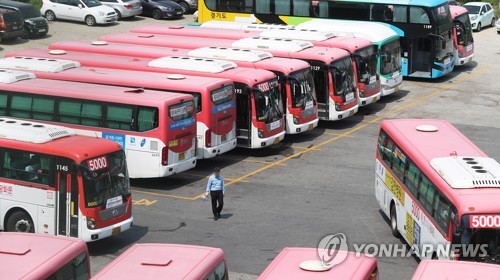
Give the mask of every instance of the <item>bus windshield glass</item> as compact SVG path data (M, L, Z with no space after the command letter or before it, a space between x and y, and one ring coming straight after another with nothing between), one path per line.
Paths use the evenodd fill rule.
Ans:
M275 121L282 119L283 113L283 105L281 100L281 96L279 91L277 78L276 79L265 82L256 85L256 89L254 89L255 107L257 114L257 120L268 124Z
M484 248L487 254L480 254L472 259L472 261L484 262L500 264L500 228L487 228L490 221L494 227L499 226L498 221L500 220L498 215L471 215L470 220L470 229L464 229L461 234L461 242L465 245L480 245L484 244L488 247ZM465 260L469 260L470 256L462 256Z
M390 42L386 44L381 47L381 74L386 75L395 73L401 69L401 49L399 39Z
M435 22L438 27L448 25L451 23L451 15L448 4L446 2L445 4L432 8L432 12Z
M473 42L472 27L469 16L466 14L464 14L457 17L456 16L455 23L455 27L457 31L457 44L464 46L466 46Z
M126 196L130 194L129 178L125 158L125 153L121 151L88 160L82 164L83 176L84 194L86 206L91 208L101 206L106 206L108 199L120 196Z
M216 105L220 105L226 103L227 103L233 100L234 93L234 89L232 85L228 85L218 89L211 91L211 98L212 102Z
M169 116L172 120L176 122L192 118L194 114L194 102L192 101L188 101L186 102L180 103L169 107ZM172 128L175 129L175 127Z
M316 101L316 96L312 74L310 69L306 69L304 70L295 72L290 75L291 79L290 85L291 83L292 103L292 107L297 108L301 107L308 108L314 105L315 99Z
M332 63L332 74L334 81L335 92L334 94L338 96L343 96L344 102L348 102L352 101L356 97L354 93L356 89L354 76L354 72L350 57L346 57Z
M369 84L372 77L376 77L377 71L376 66L377 68L377 58L374 52L373 47L367 47L356 51L356 63L358 70L358 82Z

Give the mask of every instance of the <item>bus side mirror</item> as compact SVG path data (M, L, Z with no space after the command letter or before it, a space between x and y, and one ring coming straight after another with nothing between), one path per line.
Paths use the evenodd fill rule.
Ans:
M452 237L452 244L461 244L461 235L459 230L455 230L454 232L453 230Z

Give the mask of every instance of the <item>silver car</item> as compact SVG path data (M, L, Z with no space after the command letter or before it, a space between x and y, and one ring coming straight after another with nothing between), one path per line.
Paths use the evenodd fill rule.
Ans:
M100 2L103 4L112 8L115 10L118 16L118 20L125 18L133 17L142 13L142 6L140 0L101 0Z

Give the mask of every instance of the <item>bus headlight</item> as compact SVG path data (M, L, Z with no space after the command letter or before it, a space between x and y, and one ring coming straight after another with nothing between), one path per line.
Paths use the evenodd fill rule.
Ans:
M91 218L87 218L87 225L88 229L94 229L96 228L96 224L95 219Z
M295 124L299 124L299 118L298 118L294 116L293 119L293 123Z
M264 138L264 132L261 130L259 130L258 133L258 137L260 138Z
M364 98L365 96L365 94L363 90L359 90L359 97Z
M335 104L335 110L338 112L342 111L341 110L341 108L339 104Z

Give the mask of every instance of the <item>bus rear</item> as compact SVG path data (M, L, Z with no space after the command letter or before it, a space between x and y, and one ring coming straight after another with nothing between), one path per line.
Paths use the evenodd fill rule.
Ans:
M223 249L190 245L149 243L151 244L134 244L95 275L92 279L98 280L115 279L140 279L145 280L168 279L183 279L202 280L209 279L228 280L228 270L224 254Z
M454 55L454 59L455 66L460 66L472 61L474 56L474 42L471 22L469 16L468 10L464 7L451 5L449 6L454 26L453 31Z
M197 115L197 159L209 158L222 154L236 147L236 98L234 94L234 88L231 80L180 75L170 75L117 69L80 67L78 62L54 59L48 60L42 60L34 58L25 59L17 58L2 58L0 62L0 68L9 69L21 69L32 72L39 78L80 82L98 84L133 87L164 91L166 95L170 92L184 93L193 96Z
M215 47L207 47L191 49L192 45L187 42L178 42L177 48L167 48L154 46L125 44L102 41L68 41L51 44L48 48L70 51L138 57L150 58L154 59L166 56L186 56L210 59L222 59L234 62L240 67L268 70L276 74L280 83L282 98L286 111L286 130L287 134L301 133L315 128L318 124L317 109L317 104L311 70L307 62L298 59L278 58L274 57L268 52L244 49Z
M473 262L461 261L431 260L422 260L419 264L411 280L437 280L460 279L469 279L484 280L493 279L500 274L500 267L496 264L489 264Z
M0 140L2 167L1 181L3 188L0 194L0 229L7 231L41 233L79 238L87 242L98 240L115 235L127 230L132 226L133 218L131 213L132 205L128 172L125 155L120 145L112 141L105 139L76 135L73 130L63 127L17 119L2 118L0 120L0 128L3 136ZM10 102L18 103L17 99L10 98ZM38 211L44 211L45 215L40 216ZM13 110L8 108L7 114Z
M165 57L154 60L119 56L93 54L58 50L28 49L7 54L6 57L23 57L56 58L77 61L85 66L162 73L167 74L174 74L191 75L229 79L233 81L235 86L237 114L237 122L236 126L237 144L242 147L253 148L261 148L276 144L284 139L285 129L283 106L276 76L269 71L243 68L239 68L232 62L220 60L212 60L175 56Z
M346 251L328 252L329 257L333 254L336 258L346 257L342 263L332 266L324 263L319 257L319 248L284 248L273 260L258 277L257 280L279 280L283 279L292 280L301 280L305 279L312 280L342 279L359 280L375 280L379 279L377 262L375 258L364 255L357 256L355 253Z
M78 239L36 234L0 232L0 262L2 265L2 279L69 279L86 280L90 279L90 262L88 250L84 241Z

